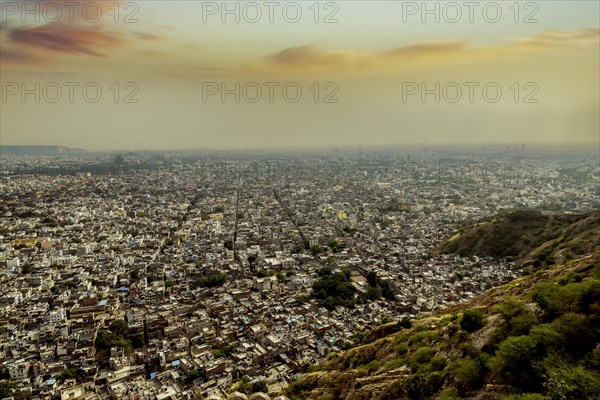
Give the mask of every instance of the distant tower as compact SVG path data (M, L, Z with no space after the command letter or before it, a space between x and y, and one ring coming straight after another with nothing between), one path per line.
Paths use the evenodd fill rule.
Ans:
M116 166L120 166L124 165L125 161L125 160L124 156L119 154L120 155L116 155L114 159L114 165Z

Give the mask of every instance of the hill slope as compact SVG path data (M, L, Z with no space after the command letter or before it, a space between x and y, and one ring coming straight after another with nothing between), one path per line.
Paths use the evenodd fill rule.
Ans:
M538 259L543 262L563 262L576 256L586 254L593 250L593 243L600 243L600 211L584 214L544 214L535 210L517 210L504 213L489 219L483 220L471 226L462 229L455 235L448 239L441 245L440 252L447 253L454 253L464 256L476 255L481 256L504 257L510 256L523 262Z
M540 267L537 272L490 290L468 302L413 321L398 321L383 325L368 334L358 346L343 352L330 354L323 362L290 386L286 394L292 399L482 399L600 399L600 247L597 248L600 212L576 216L549 216L519 212L499 216L482 224L466 228L460 237L449 241L446 245L463 249L468 237L479 238L472 251L482 251L495 247L485 241L495 239L513 223L518 236L532 238L530 245L515 245L514 254L524 260L541 256L571 259ZM574 256L573 246L578 246L584 255ZM499 233L494 225L500 225Z

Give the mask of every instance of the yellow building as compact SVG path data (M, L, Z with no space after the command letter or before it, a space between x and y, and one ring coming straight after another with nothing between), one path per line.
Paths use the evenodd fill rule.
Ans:
M26 247L30 248L35 246L37 242L37 238L28 238L24 239L17 239L12 242L12 246L15 247Z

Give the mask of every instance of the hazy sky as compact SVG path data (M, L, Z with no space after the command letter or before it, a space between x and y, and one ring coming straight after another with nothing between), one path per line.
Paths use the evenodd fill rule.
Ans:
M0 66L2 89L0 108L0 143L62 145L96 150L127 149L217 148L401 144L581 142L598 143L600 132L600 10L598 1L455 1L296 1L87 1L67 2L2 0L0 12Z

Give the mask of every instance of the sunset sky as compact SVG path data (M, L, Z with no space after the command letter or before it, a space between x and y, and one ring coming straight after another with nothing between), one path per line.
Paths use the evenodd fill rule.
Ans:
M486 143L598 143L600 131L600 20L599 1L587 1L479 2L470 11L460 0L454 8L443 2L427 2L429 9L439 8L439 23L433 14L423 14L423 2L383 1L214 2L192 1L80 1L70 16L67 3L43 1L2 1L0 21L0 65L2 92L0 107L1 144L63 145L93 150L278 147ZM103 90L96 103L85 98L84 85ZM235 14L223 14L223 7L239 10L239 23ZM233 91L222 99L223 86ZM433 91L423 97L422 87ZM57 96L56 87L62 87L62 96ZM22 96L23 87L33 92ZM74 96L69 100L69 84Z

